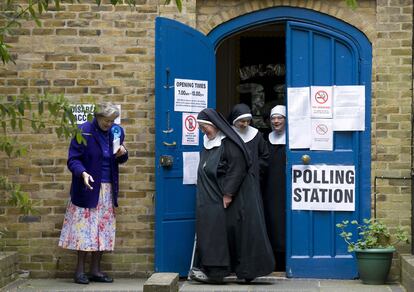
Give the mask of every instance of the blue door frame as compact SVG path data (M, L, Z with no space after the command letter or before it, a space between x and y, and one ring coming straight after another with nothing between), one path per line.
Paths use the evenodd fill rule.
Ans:
M340 160L333 158L327 162L317 157L323 157L322 153L312 153L315 162L329 164L339 164L354 163L358 173L356 212L334 212L288 211L287 220L287 276L292 277L349 278L357 277L353 256L348 255L344 244L336 233L335 223L345 218L356 219L370 217L370 176L371 156L370 152L371 112L371 79L372 49L369 41L364 34L351 25L330 16L307 9L288 7L276 7L250 13L226 22L220 25L209 33L206 38L213 48L217 48L222 40L233 34L256 26L279 22L285 22L287 26L287 42L291 36L291 32L301 27L307 31L315 31L324 32L332 38L344 41L351 51L355 52L355 70L351 79L347 80L346 76L337 76L340 72L333 72L334 76L327 81L314 76L310 73L296 79L289 72L296 64L288 62L295 56L287 50L287 86L333 85L354 84L365 85L366 89L366 127L364 131L335 136L335 144L351 145L351 152L343 156L351 159ZM184 271L189 267L176 267L171 262L166 269L162 262L157 260L161 251L167 249L163 245L174 245L175 240L188 246L192 246L188 235L184 243L182 238L174 238L174 232L162 232L166 234L171 234L169 238L157 235L159 224L156 228L156 271ZM299 158L303 152L288 151L287 179L288 195L290 188L290 173L292 164L300 164ZM329 230L329 244L318 242L318 235L322 234L325 230ZM186 250L184 255L177 256L188 258L192 250ZM299 222L304 225L297 229L291 222ZM322 260L327 257L333 260L327 264ZM156 206L156 210L164 210L165 206ZM315 228L321 223L326 225L322 228ZM288 208L290 208L290 196L288 196ZM159 222L159 214L156 214L156 222ZM159 184L157 182L157 197ZM300 234L304 234L301 239Z

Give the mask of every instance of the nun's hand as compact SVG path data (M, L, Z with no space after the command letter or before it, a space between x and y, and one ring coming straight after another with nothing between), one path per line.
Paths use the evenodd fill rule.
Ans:
M228 208L228 207L232 201L232 196L228 194L224 194L226 195L223 195L223 204L224 208Z

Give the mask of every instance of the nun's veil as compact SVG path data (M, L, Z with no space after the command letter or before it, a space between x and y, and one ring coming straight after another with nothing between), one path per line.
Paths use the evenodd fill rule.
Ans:
M245 157L248 167L250 168L252 162L248 151L243 140L239 136L232 128L228 121L224 117L221 113L219 113L213 109L207 108L200 111L197 117L197 120L202 120L211 122L214 126L218 128L224 135L235 143L242 151Z

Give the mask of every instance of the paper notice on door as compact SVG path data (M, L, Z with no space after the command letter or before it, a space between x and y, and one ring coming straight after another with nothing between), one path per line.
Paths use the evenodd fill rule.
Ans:
M200 157L199 156L199 152L183 152L183 184L197 184L197 173L199 162Z
M120 148L120 138L117 138L113 140L113 154L116 154Z
M333 114L332 105L333 105L332 90L332 86L311 86L311 115L312 118L323 118L325 119L332 118Z
M311 129L312 133L311 144L310 150L318 150L333 151L333 134L332 119L312 119L312 124Z
M311 123L310 114L310 100L309 93L310 95L309 87L299 87L295 88L288 88L288 120L289 142L289 149L305 149L310 148L311 142L311 131L310 127Z
M365 86L334 86L334 122L333 127L334 131L361 131L365 130Z

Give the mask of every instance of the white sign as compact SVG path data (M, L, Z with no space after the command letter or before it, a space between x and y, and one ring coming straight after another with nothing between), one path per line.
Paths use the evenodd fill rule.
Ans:
M183 113L182 116L182 145L193 145L198 146L199 144L199 133L197 119L196 114L188 113Z
M208 81L199 80L179 79L174 79L174 111L189 112L193 112L197 113L207 107L208 87Z
M289 140L289 149L305 149L310 148L311 142L311 131L310 126L311 126L309 94L309 87L299 87L295 88L288 88L288 118Z
M365 86L334 86L334 131L365 131Z
M93 117L94 111L94 105L92 104L77 104L72 107L72 112L76 119L77 123L78 124L82 124L86 122L87 120L88 114L91 114ZM120 115L115 119L114 123L117 124L121 124L121 105L114 105L118 108Z
M333 151L333 132L332 119L311 119L311 132L312 130L311 137L312 135L311 141L311 145L310 150L320 150Z
M199 152L183 152L183 184L197 184L197 174L200 156L199 158Z
M355 211L355 166L323 165L292 165L292 210L310 210L333 211Z
M332 95L332 86L311 86L311 118L332 118L333 114L332 105L333 105L332 100L333 100Z

